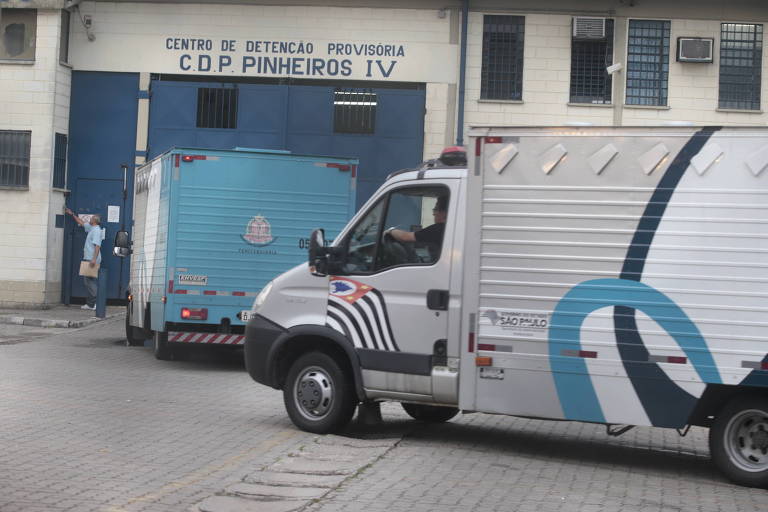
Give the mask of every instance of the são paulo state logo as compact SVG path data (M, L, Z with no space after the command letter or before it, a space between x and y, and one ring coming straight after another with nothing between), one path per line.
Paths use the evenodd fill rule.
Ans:
M247 244L258 246L265 246L271 244L276 240L271 233L271 226L267 219L264 216L258 215L252 218L247 224L245 234L240 236Z

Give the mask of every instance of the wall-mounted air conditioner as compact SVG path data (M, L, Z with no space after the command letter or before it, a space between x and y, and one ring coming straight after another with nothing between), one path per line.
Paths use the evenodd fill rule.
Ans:
M573 18L573 37L577 39L604 39L606 36L606 19L597 17L584 17L578 16Z
M713 56L714 38L678 37L677 42L677 61L684 62L713 63Z

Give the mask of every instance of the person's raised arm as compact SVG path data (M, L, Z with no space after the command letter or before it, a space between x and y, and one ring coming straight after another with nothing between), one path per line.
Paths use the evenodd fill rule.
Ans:
M80 218L74 214L74 213L71 209L67 208L66 207L65 212L65 213L69 214L75 221L78 225L82 226L84 225L84 221Z

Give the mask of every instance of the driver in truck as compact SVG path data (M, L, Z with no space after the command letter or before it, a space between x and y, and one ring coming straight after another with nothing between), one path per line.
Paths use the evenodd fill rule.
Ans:
M417 243L421 245L426 246L433 260L438 257L441 248L447 215L448 200L447 196L439 196L432 211L434 220L434 224L417 231L407 231L398 229L393 227L388 229L384 232L384 236L390 236L395 240L399 242L410 243Z

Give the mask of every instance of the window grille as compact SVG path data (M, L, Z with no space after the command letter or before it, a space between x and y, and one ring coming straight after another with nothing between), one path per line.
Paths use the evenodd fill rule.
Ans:
M53 183L53 187L62 189L65 188L66 182L66 169L67 147L67 135L56 133L55 136L54 161Z
M27 188L29 179L31 135L31 131L0 130L0 186Z
M15 9L3 8L0 17L0 60L10 60L35 61L35 55L37 9Z
M719 108L759 110L761 101L760 97L763 33L763 24L722 23L721 28L720 59L719 92Z
M481 99L522 100L524 38L525 18L520 16L485 15L484 19L481 78Z
M238 93L238 89L232 88L198 88L197 116L197 128L214 128L233 129L237 128Z
M337 88L334 93L334 132L341 133L373 134L375 130L377 99L377 94L369 89L343 89Z
M571 58L571 68L570 99L571 103L582 103L603 104L611 102L612 90L612 79L605 69L613 63L613 44L614 20L606 20L605 27L605 38L599 39L572 39Z
M626 96L626 103L630 105L648 105L663 106L667 105L670 34L670 21L642 20L630 20L629 24L628 45Z

